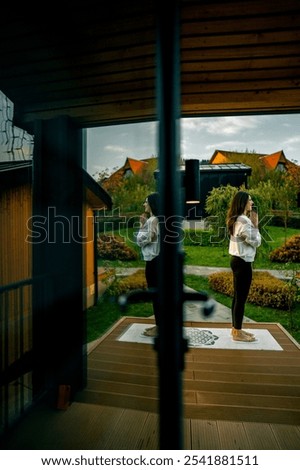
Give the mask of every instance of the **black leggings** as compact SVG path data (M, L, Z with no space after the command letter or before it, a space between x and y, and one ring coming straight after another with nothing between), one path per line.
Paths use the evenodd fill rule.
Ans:
M145 271L145 275L147 283L148 288L155 288L155 290L158 286L158 257L155 257L154 259L150 261L146 261ZM157 298L155 298L152 303L153 305L153 309L156 325L158 326L159 322L157 321L159 320L158 315L158 305Z
M245 305L249 292L252 280L252 262L246 262L241 258L236 256L232 256L231 259L230 264L233 274L233 280L234 292L232 304L232 326L237 329L241 329L244 315Z

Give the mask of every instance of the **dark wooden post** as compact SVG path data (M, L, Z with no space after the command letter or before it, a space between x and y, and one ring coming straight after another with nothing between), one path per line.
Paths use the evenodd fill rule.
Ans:
M182 233L180 226L182 220L181 193L181 184L179 172L180 142L180 68L179 19L178 2L174 1L166 10L160 2L157 10L158 18L157 55L157 110L159 125L158 151L159 155L159 172L158 187L160 195L160 212L164 217L164 223L160 223L161 233L161 253L159 275L158 299L162 318L156 345L158 352L160 396L160 449L182 449L182 375L184 350L185 346L182 336L182 310L183 306L182 291L183 287L182 272L181 239Z
M52 120L38 121L35 125L34 169L33 174L33 275L35 279L45 275L45 281L36 285L34 292L33 346L34 358L34 385L36 391L46 389L56 401L59 385L67 385L71 387L71 395L84 385L86 378L86 356L83 350L85 342L85 323L83 309L83 267L82 256L83 244L81 244L83 199L82 166L82 146L81 131L73 126L69 118L63 117Z

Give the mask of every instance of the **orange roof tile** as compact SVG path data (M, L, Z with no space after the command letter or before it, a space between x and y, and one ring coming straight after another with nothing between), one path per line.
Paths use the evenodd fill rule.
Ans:
M131 158L127 158L127 159L124 166L125 168L129 166L134 174L137 174L141 172L148 164L149 163L140 160L136 160Z
M266 155L264 154L260 154L252 152L237 152L233 151L215 150L209 162L210 163L221 163L221 159L223 158L223 162L231 163L236 162L236 163L246 159L247 157L252 158L258 158L263 157Z
M277 166L280 160L283 162L287 161L286 160L285 155L284 157L283 151L279 151L269 155L265 155L265 156L260 158L261 162L265 165L266 168L271 170L276 169Z

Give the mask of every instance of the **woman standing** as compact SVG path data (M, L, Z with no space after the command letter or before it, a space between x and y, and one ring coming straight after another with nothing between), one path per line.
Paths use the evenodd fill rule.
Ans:
M261 245L261 236L258 227L258 214L252 209L253 201L250 195L244 191L238 191L234 196L227 214L227 226L230 237L229 250L231 257L230 264L233 274L233 278L234 292L232 304L232 338L236 341L251 342L255 341L255 336L242 329L245 305L249 292L252 280L252 262L254 261L256 253L256 248Z
M160 250L159 230L158 211L158 193L155 192L148 195L143 204L144 208L144 212L140 217L140 228L136 240L138 245L141 249L143 259L146 263L145 270L145 275L148 288L156 289L158 280L158 257ZM157 299L153 299L153 310L156 324L154 327L148 328L143 332L143 335L154 337L158 335L159 315L157 301Z

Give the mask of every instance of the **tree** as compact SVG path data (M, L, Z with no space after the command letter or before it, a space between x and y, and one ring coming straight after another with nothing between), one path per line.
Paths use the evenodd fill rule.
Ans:
M293 178L291 178L289 174L276 171L270 172L268 180L260 182L256 187L256 191L263 199L263 203L267 205L269 209L269 213L272 217L276 216L282 219L285 229L285 238L287 235L287 231L288 221L297 205L296 195L297 189Z
M110 178L106 171L99 173L98 182L108 192L112 199L114 211L118 209L121 214L131 213L133 212L139 214L143 209L142 205L146 196L150 193L156 191L156 182L154 176L154 171L157 167L157 159L152 159L149 163L140 173L131 175L125 178L123 172L115 170L113 173L113 178Z
M270 208L273 197L270 192L266 190L266 186L272 186L263 182L260 188L251 189L247 189L243 186L239 187L235 187L228 184L227 186L220 186L212 189L206 199L205 209L212 220L215 219L212 227L216 235L216 242L218 239L220 244L222 242L223 248L228 247L228 235L226 225L227 212L233 197L238 190L248 191L254 201L259 217L259 226L262 237L262 246L260 250L261 255L264 251L269 251L269 247L268 242L271 241L268 233L266 227L271 219Z
M211 190L208 195L205 202L205 210L210 216L208 221L213 229L215 235L215 239L217 243L222 243L223 247L227 246L228 237L226 225L226 218L228 209L232 198L239 188L231 186L229 183L227 186L220 186Z

